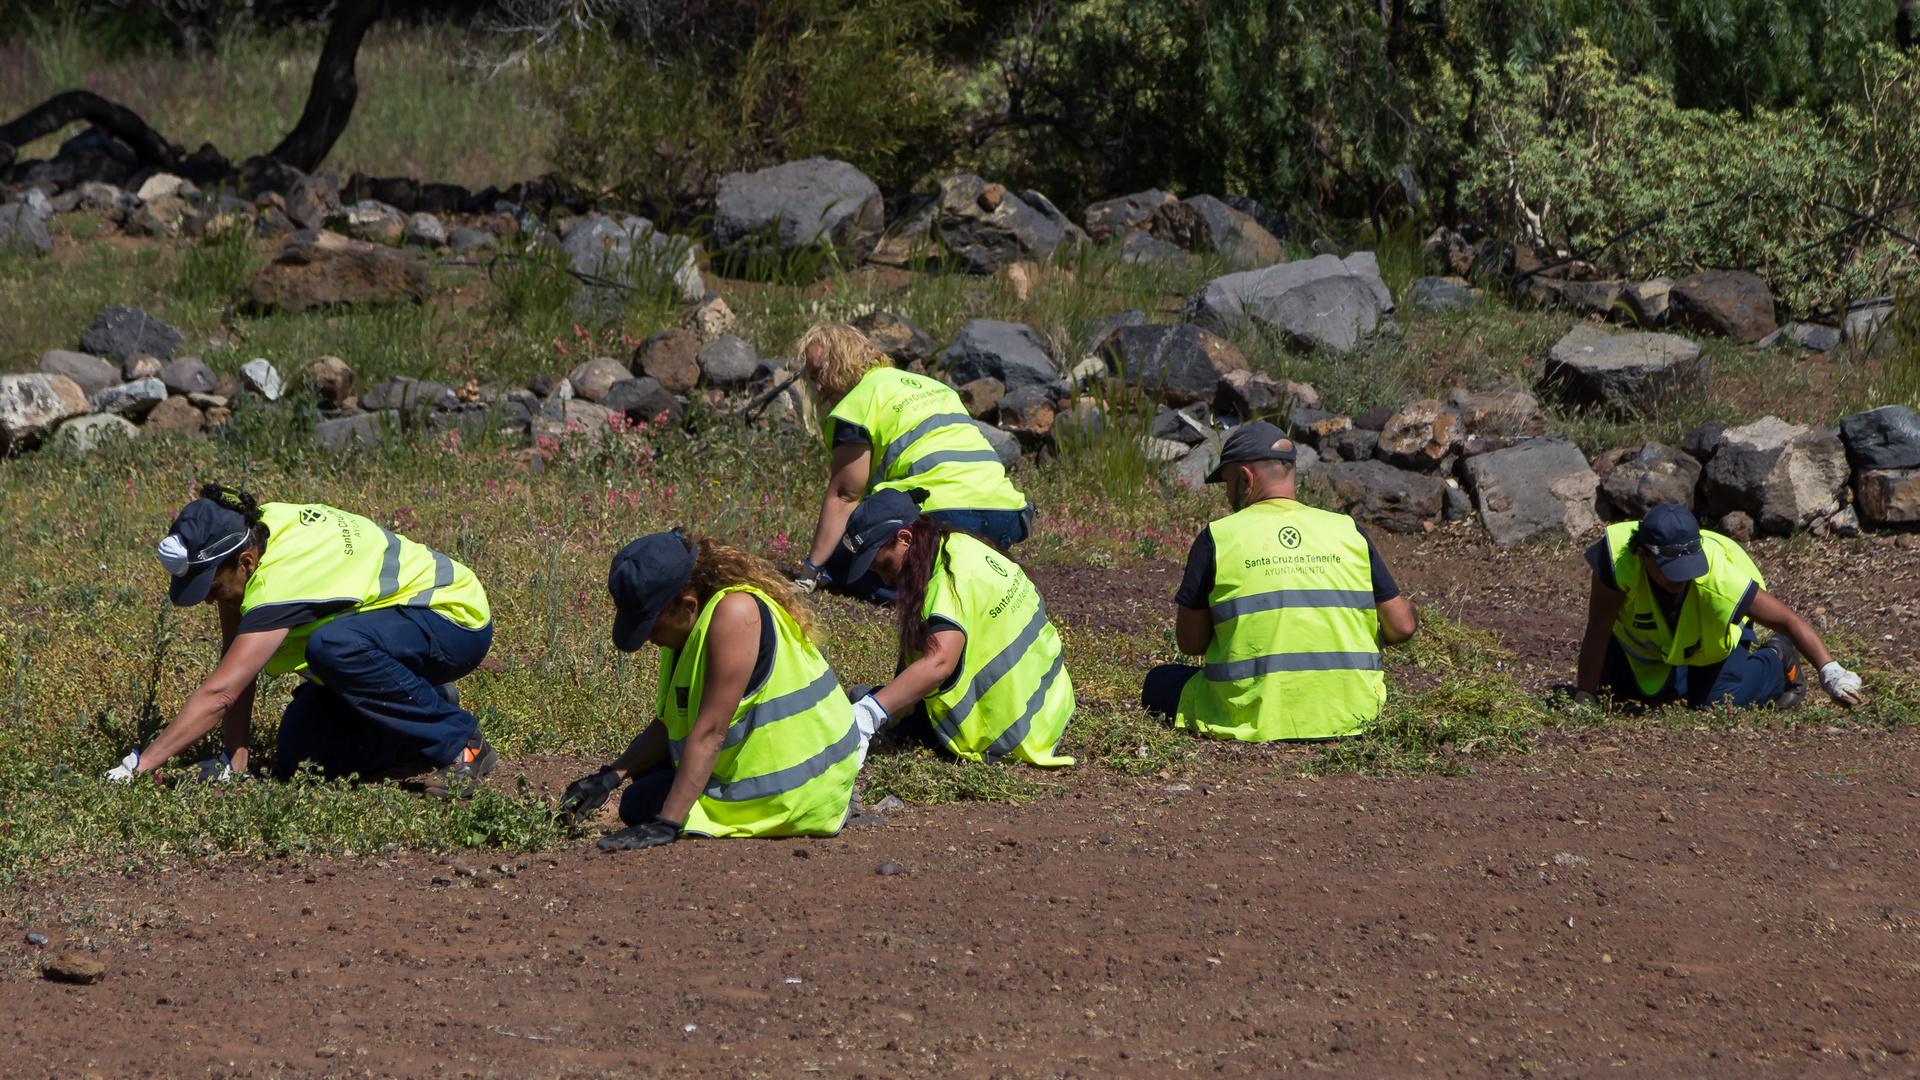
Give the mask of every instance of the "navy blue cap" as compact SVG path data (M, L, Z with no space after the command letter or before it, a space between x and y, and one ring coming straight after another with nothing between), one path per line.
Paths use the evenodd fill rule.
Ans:
M691 577L699 549L679 531L652 534L633 541L613 557L606 586L617 608L611 638L618 649L631 653L645 645L657 618L679 595Z
M208 499L197 499L185 506L169 527L169 531L158 547L159 559L172 578L169 594L172 604L183 607L204 602L221 562L247 544L250 533L245 517Z
M913 489L920 494L919 500L909 493L896 489L884 488L875 492L856 507L849 519L840 546L854 557L847 575L847 582L857 581L868 571L878 551L895 538L900 530L908 528L922 515L919 504L925 497L925 489Z
M1257 421L1238 426L1229 433L1222 444L1219 464L1204 478L1207 484L1222 482L1225 466L1268 460L1295 462L1298 453L1294 445L1280 429L1271 423ZM1282 442L1288 443L1284 450L1279 447Z
M1641 551L1653 558L1662 575L1673 581L1690 581L1706 574L1709 565L1702 549L1700 528L1697 519L1686 507L1675 503L1656 505L1644 517L1637 531L1637 540Z

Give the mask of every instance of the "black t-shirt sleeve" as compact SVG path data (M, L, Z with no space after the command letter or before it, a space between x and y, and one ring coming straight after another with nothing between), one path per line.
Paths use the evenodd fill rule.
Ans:
M750 696L758 691L770 676L776 653L776 636L772 614L766 602L756 595L754 599L759 610L760 626L757 657L745 693Z
M357 606L353 599L332 599L316 601L295 601L261 605L244 612L235 633L249 633L294 628L314 623Z
M1401 591L1384 562L1371 538L1364 530L1356 526L1356 530L1367 544L1373 595L1376 604L1396 598L1401 595Z
M954 620L946 616L936 614L927 619L928 631L929 635L943 631L958 631L964 635L965 629Z
M1617 591L1621 591L1616 581L1609 541L1603 538L1585 550L1584 557L1592 569L1596 579L1607 588Z
M835 418L833 422L835 426L832 443L835 447L847 443L861 443L872 445L873 439L867 428L849 422L843 419Z
M1189 552L1181 585L1174 598L1177 605L1194 610L1207 610L1210 606L1210 596L1214 585L1216 560L1215 547L1209 528L1203 528L1195 538Z

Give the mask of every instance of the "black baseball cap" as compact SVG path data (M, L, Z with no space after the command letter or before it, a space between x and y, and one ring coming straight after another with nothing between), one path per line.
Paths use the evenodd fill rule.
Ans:
M1639 549L1652 557L1662 574L1673 582L1690 581L1706 574L1709 565L1702 549L1701 532L1697 519L1686 507L1675 503L1657 505L1645 515L1637 531Z
M207 499L196 499L181 510L170 526L168 534L158 545L158 557L172 578L168 594L174 606L195 606L205 600L221 562L247 544L250 532L246 519L239 513Z
M910 527L921 515L919 504L925 497L925 489L913 489L921 498L897 489L882 488L861 502L851 514L840 544L842 549L854 556L846 578L848 582L857 581L868 571L879 549L895 538L900 530Z
M1295 446L1280 429L1271 423L1257 421L1238 426L1229 433L1222 444L1219 464L1204 478L1207 484L1222 482L1225 466L1268 460L1295 462L1297 454ZM1282 442L1288 443L1285 449L1279 447Z
M635 652L645 645L657 616L675 599L691 577L699 549L679 530L648 535L626 545L612 560L607 587L617 609L611 635L613 643L624 652Z

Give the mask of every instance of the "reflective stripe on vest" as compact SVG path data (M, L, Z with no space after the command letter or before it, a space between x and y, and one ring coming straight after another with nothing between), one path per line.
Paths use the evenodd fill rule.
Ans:
M1254 741L1323 738L1352 734L1376 717L1384 697L1384 678L1377 640L1378 624L1367 544L1349 517L1307 507L1291 500L1265 500L1210 525L1216 558L1209 611L1214 627L1204 666L1183 689L1175 723L1211 736Z
M926 417L910 430L891 441L886 448L877 475L880 480L890 479L894 463L916 442L943 428L962 426L973 428L971 417L964 413L944 413ZM913 475L910 470L905 475ZM994 460L999 461L996 453Z
M1750 586L1766 587L1761 573L1744 550L1732 539L1708 530L1701 530L1701 546L1708 563L1707 573L1689 583L1671 627L1660 609L1654 585L1639 558L1629 547L1638 523L1622 522L1607 527L1606 535L1617 589L1625 595L1612 630L1644 694L1660 693L1676 665L1703 666L1723 662L1739 644L1746 619L1734 623L1733 616Z
M840 423L863 428L872 447L868 483L869 492L883 488L925 488L928 494L921 509L1021 510L1028 501L1010 482L997 452L966 412L957 393L934 378L885 366L869 370L832 411L822 433L830 450Z
M945 552L937 558L922 617L942 616L953 621L966 635L960 670L950 689L929 695L926 705L936 733L952 752L971 761L992 762L1011 757L1037 765L1068 765L1073 761L1054 752L1074 709L1071 678L1064 669L1062 645L1036 589L1017 564L974 537L955 532L944 539Z
M718 591L704 606L686 643L678 650L662 650L658 705L676 767L702 705L711 619L722 598L740 591L755 596L773 621L775 656L764 683L737 703L703 793L688 814L687 831L714 836L832 835L846 818L860 759L861 738L850 705L832 669L783 607L753 587L741 585Z
M336 617L400 606L430 609L471 630L487 626L491 613L485 591L468 568L440 553L398 535L366 518L323 505L268 503L260 509L270 536L256 571L248 581L241 605L243 628L250 615L271 625L279 614L311 620L294 626L265 669L272 675L305 670L305 647L313 632Z

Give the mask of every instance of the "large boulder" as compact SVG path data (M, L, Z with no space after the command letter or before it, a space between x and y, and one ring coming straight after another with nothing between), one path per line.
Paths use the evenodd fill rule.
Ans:
M1489 534L1498 545L1511 545L1547 533L1577 538L1600 526L1595 501L1599 480L1578 448L1562 437L1530 439L1516 446L1469 458L1465 465L1467 484Z
M220 380L205 363L195 357L178 357L164 365L158 376L171 394L179 395L196 394L214 394L220 391Z
M359 397L360 407L370 410L407 411L426 409L452 409L460 403L453 389L445 384L396 375L383 383L363 391Z
M1283 416L1300 407L1313 408L1320 404L1319 394L1311 385L1287 380L1276 380L1262 372L1231 370L1222 373L1212 404L1213 414L1237 417L1242 422L1276 414Z
M881 192L870 179L849 163L817 157L751 172L734 172L721 178L715 198L712 227L716 246L728 260L781 259L795 252L808 250L845 252L849 266L860 263L871 254L885 227Z
M1631 452L1620 454L1602 476L1600 490L1620 518L1638 520L1656 505L1674 503L1693 509L1702 464L1684 451L1655 442L1647 442Z
M51 238L43 217L23 201L0 205L0 251L25 256L46 256L52 251Z
M575 395L592 402L601 402L614 383L632 378L628 367L619 361L609 357L599 357L580 364L570 371L567 378Z
M285 381L273 364L264 358L255 358L242 365L239 370L240 376L248 388L267 401L277 401L285 389Z
M298 177L284 193L285 214L303 230L320 230L340 211L339 178L331 169L323 169L313 175Z
M1622 288L1619 298L1633 322L1645 329L1653 329L1665 325L1668 316L1673 279L1666 277L1658 277L1644 281L1627 283Z
M1276 262L1284 252L1280 243L1250 216L1208 195L1197 195L1176 203L1168 203L1155 208L1144 229L1154 237L1188 251L1218 253L1232 261L1245 264L1266 265Z
M1749 424L1724 430L1703 473L1702 489L1708 514L1717 517L1736 510L1749 514L1761 533L1787 534L1817 518L1824 517L1844 506L1849 469L1844 446L1834 432L1814 426L1790 424L1772 415Z
M637 346L629 370L635 378L647 377L657 380L669 393L683 395L691 391L697 384L701 374L698 358L702 343L698 334L683 328L659 332L646 338Z
M1777 329L1774 302L1766 281L1757 275L1743 271L1713 271L1700 272L1674 282L1671 287L1667 317L1670 323L1690 328L1700 333L1726 337L1743 342L1757 342Z
M997 413L998 427L1015 435L1024 447L1037 447L1044 444L1051 436L1055 418L1054 400L1045 386L1031 385L1007 393L999 402Z
M427 260L424 253L355 240L325 229L306 229L293 233L273 259L258 272L249 288L250 301L259 310L301 311L337 304L376 303L424 299L427 289Z
M1019 467L1023 462L1022 448L1018 437L1012 432L1003 430L976 418L972 422L982 434L999 457L1004 469L1011 471Z
M1126 234L1122 240L1121 261L1128 263L1159 263L1177 265L1185 262L1187 255L1184 249L1173 243L1162 240L1145 231L1136 230Z
M1876 525L1920 523L1920 468L1863 470L1855 475L1856 503L1861 520Z
M357 373L338 356L321 356L308 366L303 377L305 385L312 389L320 405L324 408L341 408L354 394Z
M178 435L201 435L207 427L205 414L186 397L175 395L158 404L148 413L144 427L146 433L153 436Z
M1177 201L1172 194L1155 188L1118 198L1090 204L1083 215L1085 231L1093 241L1102 241L1125 236L1132 232L1144 230L1154 211L1160 207Z
M1448 397L1448 406L1459 415L1467 435L1517 437L1544 434L1544 427L1537 399L1524 390L1508 386L1504 388L1472 391L1457 387Z
M319 444L333 450L343 450L356 445L376 445L384 441L391 433L401 430L401 421L398 412L361 412L322 421L316 428L315 437Z
M106 442L116 439L139 437L141 429L121 416L110 414L97 414L74 418L61 425L54 434L53 443L83 454L92 452Z
M1157 395L1175 407L1196 402L1212 403L1218 395L1222 378L1230 373L1250 371L1248 361L1233 344L1190 323L1174 325L1140 325L1121 328L1108 337L1102 351L1112 369L1120 374L1127 384Z
M1298 347L1348 351L1389 321L1395 304L1380 276L1377 261L1372 252L1357 252L1343 260L1328 254L1224 276L1208 282L1187 299L1183 317L1217 334L1228 335L1259 325L1283 333Z
M448 244L448 232L439 218L431 213L416 212L408 215L402 234L402 241L431 248L437 248Z
M990 274L1003 266L1020 261L1046 261L1056 249L1074 238L1064 221L1008 191L1005 187L966 173L942 180L934 231L946 251L969 273Z
M1376 456L1390 465L1410 471L1444 475L1452 471L1465 436L1460 417L1436 399L1426 399L1411 403L1394 414L1379 433L1375 449Z
M80 339L79 344L81 351L116 362L123 362L130 356L142 353L163 360L170 358L183 339L177 329L137 309L114 305L98 313Z
M1043 385L1054 382L1058 376L1037 334L1027 325L982 319L968 321L953 343L939 354L939 364L950 382L958 386L984 377L997 379L1011 392L1026 386Z
M42 354L37 368L43 373L63 375L73 380L90 397L108 387L122 382L120 370L113 364L90 354L56 349Z
M1542 381L1574 405L1599 406L1617 415L1638 415L1653 410L1659 403L1674 396L1705 393L1710 370L1698 344L1675 335L1643 332L1613 334L1590 323L1577 324L1550 350Z
M156 376L117 384L104 388L92 395L89 400L91 409L95 412L130 417L143 417L170 396L167 386Z
M938 344L918 326L905 316L889 311L874 311L855 319L852 325L863 333L873 345L895 362L896 366L906 366L916 362L925 362L938 349Z
M612 412L623 415L628 422L639 425L660 423L664 426L677 426L684 415L686 407L685 399L671 392L656 379L651 377L637 377L614 383L600 403Z
M1429 312L1437 312L1472 306L1482 302L1482 293L1468 285L1463 278L1428 276L1418 278L1410 283L1404 295L1407 305Z
M346 234L355 239L391 246L400 244L406 236L408 218L394 206L367 198L343 209L337 217L338 222Z
M586 278L575 285L575 310L581 317L614 322L624 317L628 294L670 292L683 302L693 302L705 296L706 288L698 266L698 247L684 238L662 233L647 219L623 215L618 217L598 217L574 226L560 247L573 272Z
M1920 467L1920 419L1906 406L1889 405L1844 417L1839 423L1838 436L1846 447L1849 463L1857 470L1884 469L1904 469Z
M86 395L73 380L62 374L30 373L0 376L0 454L13 454L35 447L58 426L70 418L87 414L90 408Z
M1317 470L1315 476L1332 491L1339 510L1366 524L1373 524L1395 533L1421 533L1428 523L1438 521L1443 513L1445 483L1437 478L1404 471L1377 460L1340 462Z
M707 385L725 389L736 389L746 386L766 370L765 365L751 345L735 335L725 333L702 346L697 355L697 363Z

